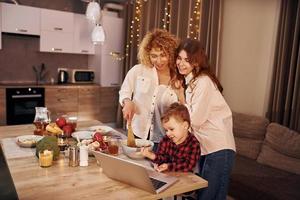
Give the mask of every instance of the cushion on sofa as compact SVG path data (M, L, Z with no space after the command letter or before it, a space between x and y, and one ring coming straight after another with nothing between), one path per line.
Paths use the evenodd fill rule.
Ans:
M261 146L263 142L262 140L258 140L245 138L235 137L235 141L237 154L250 158L256 160L261 149Z
M292 173L287 172L274 168L259 164L254 160L241 156L237 155L236 158L234 167L230 178L229 195L236 199L261 199L292 200L296 200L300 199L300 192L299 188L300 176Z
M235 137L254 139L259 139L263 140L265 136L267 125L268 127L269 121L269 120L263 117L247 115L248 114L236 113L234 111L233 116L233 132Z
M287 128L276 123L271 123L268 127L266 137L264 142L260 153L257 159L259 163L271 166L280 169L290 172L295 173L300 175L300 134Z

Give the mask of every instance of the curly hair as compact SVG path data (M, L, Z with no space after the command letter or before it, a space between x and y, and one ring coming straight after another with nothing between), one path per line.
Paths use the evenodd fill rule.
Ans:
M172 67L175 63L175 51L178 45L178 42L176 37L170 33L165 30L160 29L156 29L152 31L147 33L144 37L139 47L138 56L139 62L149 67L153 67L152 66L150 59L150 52L152 48L158 48L164 52L169 58L169 68L171 69Z

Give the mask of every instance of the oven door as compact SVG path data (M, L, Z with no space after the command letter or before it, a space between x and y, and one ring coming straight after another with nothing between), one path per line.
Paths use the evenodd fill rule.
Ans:
M7 89L7 97L6 95L7 101L7 125L28 124L33 122L35 115L35 107L44 107L44 90L43 88L39 88L38 92L34 94L21 94L17 94L12 90Z

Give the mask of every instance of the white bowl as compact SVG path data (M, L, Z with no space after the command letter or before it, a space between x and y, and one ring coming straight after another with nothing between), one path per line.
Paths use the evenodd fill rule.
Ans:
M154 143L152 141L143 139L135 139L135 140L137 147L131 147L127 146L127 139L125 139L121 141L121 146L124 154L133 159L142 159L145 157L141 154L140 149L143 147L148 147L152 150Z

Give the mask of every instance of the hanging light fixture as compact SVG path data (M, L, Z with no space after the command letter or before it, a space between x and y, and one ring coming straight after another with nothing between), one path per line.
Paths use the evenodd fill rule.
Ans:
M96 25L93 30L92 33L92 40L93 44L100 44L104 42L105 40L105 35L103 27L99 24L96 24Z
M95 0L91 1L90 1L87 7L86 14L86 18L96 24L100 19L101 11L99 3L94 1Z

